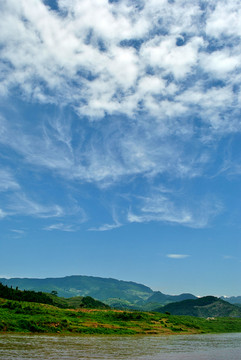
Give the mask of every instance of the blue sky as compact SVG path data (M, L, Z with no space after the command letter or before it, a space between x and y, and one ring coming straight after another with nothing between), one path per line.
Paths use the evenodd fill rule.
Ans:
M1 55L0 72L0 277L56 277L74 274L91 275L136 281L170 294L189 292L199 295L241 295L240 279L241 261L240 231L241 227L240 187L241 165L241 93L240 89L241 69L241 5L237 0L219 1L151 0L147 1L67 0L45 1L9 0L1 3L0 46Z

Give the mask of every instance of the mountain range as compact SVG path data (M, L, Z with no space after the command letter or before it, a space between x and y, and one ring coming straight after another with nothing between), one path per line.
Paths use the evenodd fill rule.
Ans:
M195 300L199 299L195 295L187 293L176 295L168 295L158 291L153 291L150 287L130 281L125 281L109 278L105 278L90 276L75 275L58 278L48 278L44 279L30 278L14 278L8 279L4 278L0 278L0 282L4 285L10 286L24 290L29 290L40 291L50 293L54 291L58 293L58 296L68 298L79 296L90 296L111 306L117 308L125 308L145 310L154 310L172 303L189 300ZM230 297L230 303L241 304L241 297ZM222 299L229 302L229 298L226 297Z

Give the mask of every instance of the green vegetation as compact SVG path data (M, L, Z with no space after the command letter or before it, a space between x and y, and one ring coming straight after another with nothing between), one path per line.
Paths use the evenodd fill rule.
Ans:
M89 296L83 297L63 298L59 298L56 291L52 291L49 295L41 292L29 291L24 290L24 291L19 290L18 288L14 289L0 283L0 298L5 298L3 299L22 301L39 303L53 305L61 308L78 309L76 308L101 309L109 309L109 306L97 300L96 300Z
M114 279L78 275L80 276L69 276L61 278L32 279L24 278L16 278L8 279L0 278L0 281L5 285L16 287L20 289L39 291L56 295L66 298L89 296L103 302L112 307L119 309L125 309L152 310L163 305L176 301L195 298L195 296L191 294L183 294L176 296L166 295L158 291L156 292L144 285L133 282L121 281Z
M175 303L172 303L158 309L155 311L164 312L169 312L174 315L187 315L201 317L241 317L241 308L218 298L212 296L203 297L195 300L186 300Z
M186 316L175 316L157 313L148 313L136 311L127 311L92 309L61 309L51 305L0 299L0 332L7 332L55 333L64 334L160 334L167 335L171 334L208 333L237 332L241 332L241 319L235 318L218 318L214 320L210 320Z
M70 309L88 308L89 309L108 309L111 307L107 305L97 300L96 300L89 296L83 297L77 296L79 297L67 298L60 298L55 296L51 294L48 295L52 298L53 304L54 305L61 308Z
M30 290L24 290L14 289L0 283L0 332L19 332L73 334L161 334L165 335L176 334L237 332L241 332L241 308L211 296L193 300L186 300L169 304L158 309L159 312L153 312L159 306L158 302L153 302L166 295L159 293L151 297L150 302L143 299L132 304L133 296L144 296L140 289L124 284L127 288L131 300L109 297L109 305L121 308L121 310L113 310L107 305L89 296L78 296L65 298L57 296L57 289L51 289L50 293L37 292ZM126 307L137 307L140 306L152 312L145 312L133 310L127 311ZM184 298L188 297L192 294L182 294Z
M228 318L204 319L196 318L188 316L173 316L166 310L166 314L119 310L111 310L109 306L89 296L83 297L59 298L54 290L49 294L31 291L22 291L5 286L0 283L0 332L7 332L57 333L98 334L160 334L193 333L226 332L241 331L241 319ZM196 300L188 300L173 304L169 304L169 307L174 305L179 309L184 308L190 312L202 308L209 309L218 304L226 305L225 301L212 297L207 297ZM127 301L123 301L121 305L125 306ZM236 308L234 305L228 304L231 308ZM167 306L161 309L167 310ZM118 301L118 299L113 299L113 301ZM220 312L220 305L218 307Z
M48 295L41 292L29 291L25 291L27 290L22 291L17 288L16 289L10 288L6 285L5 286L0 283L0 297L6 299L22 301L35 302L46 304L53 304L53 301Z

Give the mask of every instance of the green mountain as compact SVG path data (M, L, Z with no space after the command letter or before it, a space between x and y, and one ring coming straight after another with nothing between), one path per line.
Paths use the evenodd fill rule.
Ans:
M123 309L133 309L149 311L156 310L161 306L171 303L189 299L193 300L198 298L191 294L171 295L164 294L159 291L154 291L150 288L142 284L128 281L122 281L110 278L106 278L76 275L59 278L50 278L42 279L24 278L0 279L0 282L11 287L17 287L22 290L37 291L46 293L57 292L59 298L67 298L84 297L89 296L100 301L101 301L114 308Z
M241 317L241 308L240 308L221 299L211 296L207 296L193 300L185 300L180 302L172 303L155 310L162 313L169 313L173 315L185 315L208 318L209 317Z
M50 293L55 290L60 297L64 297L66 298L78 296L90 296L101 301L105 301L109 299L120 299L125 301L129 304L134 304L145 301L154 293L149 287L134 282L120 281L119 280L88 276L66 276L68 277L58 278L35 279L23 278L0 279L0 282L5 285L16 287L20 289L39 291Z

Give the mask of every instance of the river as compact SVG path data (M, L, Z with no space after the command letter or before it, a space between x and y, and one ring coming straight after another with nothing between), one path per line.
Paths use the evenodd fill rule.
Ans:
M24 335L0 334L0 360L50 360L98 360L102 359L109 360L116 360L120 359L125 360L200 360L236 360L241 359L241 333L236 334L204 335L176 335L167 337L159 336L61 336L33 335Z

